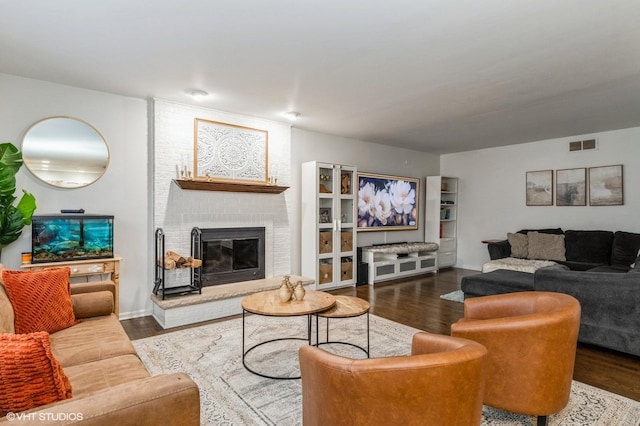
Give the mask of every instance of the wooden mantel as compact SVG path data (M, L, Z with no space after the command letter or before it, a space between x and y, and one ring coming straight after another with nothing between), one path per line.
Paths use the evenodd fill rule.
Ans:
M175 179L173 181L182 189L190 190L213 191L240 192L266 193L275 194L281 193L290 187L285 186L281 186L264 183L233 182L227 181L188 180Z

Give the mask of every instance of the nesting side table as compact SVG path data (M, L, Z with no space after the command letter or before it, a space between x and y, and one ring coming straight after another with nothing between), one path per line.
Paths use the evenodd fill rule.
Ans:
M368 359L370 356L370 325L369 318L370 304L366 301L357 297L347 296L341 296L335 296L336 303L332 309L316 313L316 330L319 330L318 318L326 318L327 322L326 331L326 340L320 343L317 338L316 345L318 346L326 344L342 344L352 346L361 350L366 354ZM329 335L330 328L328 320L336 318L349 318L366 315L366 326L367 344L366 348L353 343L342 341L331 341Z

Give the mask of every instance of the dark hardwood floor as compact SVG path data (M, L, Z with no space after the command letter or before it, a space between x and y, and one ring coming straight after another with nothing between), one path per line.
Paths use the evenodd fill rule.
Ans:
M463 276L478 273L474 271L451 268L440 271L438 274L430 274L392 281L374 286L360 286L341 289L330 292L336 294L357 296L370 302L372 314L433 333L449 334L451 324L463 316L463 304L441 299L439 296L457 289ZM589 345L579 344L577 354L574 378L579 381L640 401L640 357L633 356ZM131 340L171 332L188 326L166 330L162 329L152 317L144 317L121 321Z

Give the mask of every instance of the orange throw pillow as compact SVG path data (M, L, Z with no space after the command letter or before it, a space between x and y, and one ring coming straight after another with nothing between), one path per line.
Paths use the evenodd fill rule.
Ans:
M53 333L77 324L74 313L70 293L70 268L64 267L30 271L2 270L2 277L8 297L13 307L15 318L15 334L21 334L42 331Z
M18 412L72 397L72 387L60 364L54 357L51 350L49 334L44 331L30 334L0 334L0 416L4 416L9 412Z

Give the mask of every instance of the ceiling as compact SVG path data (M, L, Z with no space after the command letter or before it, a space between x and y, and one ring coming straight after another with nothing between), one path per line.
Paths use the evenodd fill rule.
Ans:
M370 0L366 1L332 0L111 0L99 2L80 0L0 0L0 72L133 97L164 99L189 104L197 104L186 92L198 88L211 94L197 105L284 122L283 112L294 110L302 114L293 126L303 129L435 153L455 152L640 126L640 0L483 0Z

